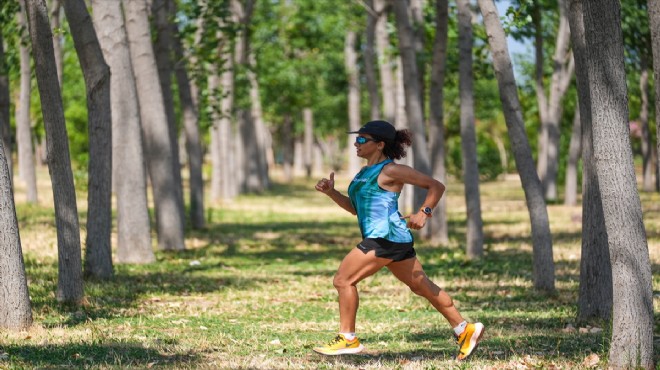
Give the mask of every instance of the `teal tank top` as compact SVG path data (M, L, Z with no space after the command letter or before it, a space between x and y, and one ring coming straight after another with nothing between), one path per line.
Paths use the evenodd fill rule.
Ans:
M365 166L354 178L348 188L348 194L351 202L357 213L358 224L363 238L383 238L393 242L401 243L412 242L414 238L407 226L407 221L401 218L398 208L398 200L400 193L393 192L382 189L378 184L377 179L383 167L388 164L393 162L390 158L370 166Z

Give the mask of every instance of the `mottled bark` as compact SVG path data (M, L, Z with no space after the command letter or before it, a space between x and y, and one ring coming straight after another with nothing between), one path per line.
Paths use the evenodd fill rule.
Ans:
M68 139L60 90L53 51L52 37L45 0L28 0L26 4L37 82L46 132L48 151L48 165L50 174L54 200L58 248L58 283L56 297L59 302L81 303L84 298L82 271L80 232L73 175L71 167Z

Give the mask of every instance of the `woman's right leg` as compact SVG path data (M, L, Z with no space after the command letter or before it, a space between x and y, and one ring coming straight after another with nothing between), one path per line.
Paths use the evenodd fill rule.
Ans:
M339 332L355 332L356 320L356 315L359 304L359 298L356 285L365 278L372 275L385 266L392 262L392 260L375 256L375 252L371 251L365 254L357 248L355 248L347 254L341 263L337 272L334 278L333 283L338 292L339 300L340 324Z

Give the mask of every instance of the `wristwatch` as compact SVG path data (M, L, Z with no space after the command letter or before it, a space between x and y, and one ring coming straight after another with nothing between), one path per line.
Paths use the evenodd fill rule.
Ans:
M432 215L433 209L429 207L423 207L419 209L421 210L420 211L426 214L427 217L432 217Z

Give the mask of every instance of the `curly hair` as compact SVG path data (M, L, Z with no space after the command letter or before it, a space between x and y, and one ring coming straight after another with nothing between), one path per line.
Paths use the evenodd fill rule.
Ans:
M410 131L406 129L397 130L395 139L392 143L384 140L380 140L385 142L385 146L383 150L384 155L391 159L400 159L406 157L406 147L411 146L412 142L412 135Z

